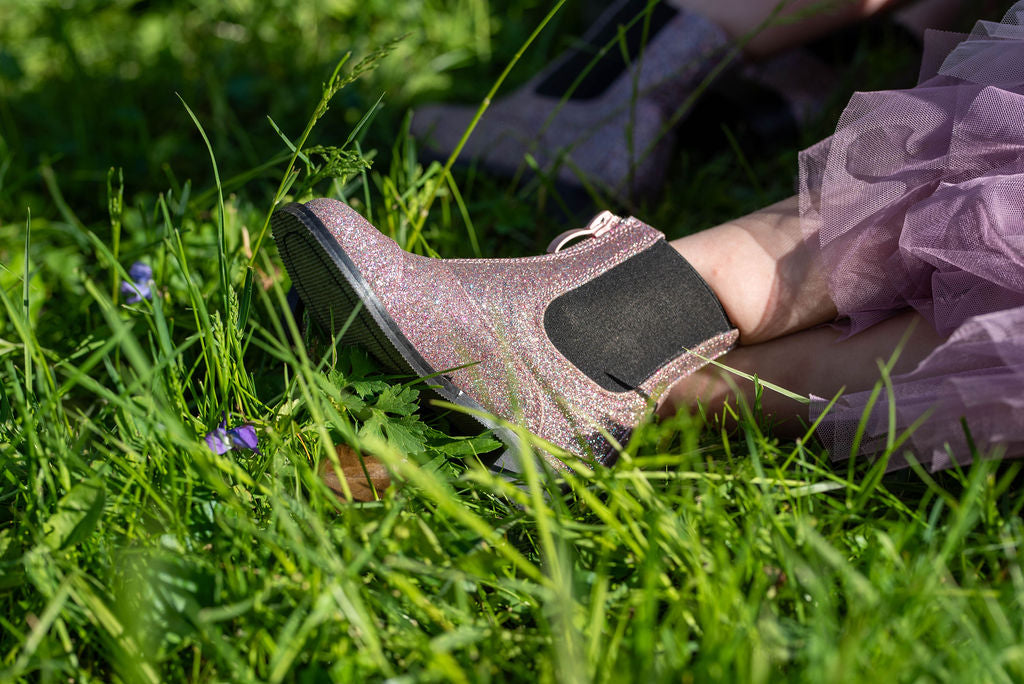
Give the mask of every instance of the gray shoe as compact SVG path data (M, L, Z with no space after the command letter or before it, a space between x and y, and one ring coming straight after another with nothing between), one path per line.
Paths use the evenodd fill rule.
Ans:
M481 119L462 152L462 158L478 162L495 175L511 176L525 166L524 158L529 153L555 184L569 188L594 187L597 191L622 199L649 195L660 186L675 138L669 127L679 107L690 107L688 99L707 74L730 55L728 36L719 27L697 14L661 2L652 8L644 45L644 0L621 0L606 11L582 39L587 48L572 50L515 92L494 102ZM413 116L412 131L433 154L446 157L455 149L478 107L438 104L423 107ZM628 65L615 38L621 26L630 58ZM609 51L594 63L593 56L600 47L611 43ZM564 95L578 79L570 100ZM587 75L580 75L593 62Z

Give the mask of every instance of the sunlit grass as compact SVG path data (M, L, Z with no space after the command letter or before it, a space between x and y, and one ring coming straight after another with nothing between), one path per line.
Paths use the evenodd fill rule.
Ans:
M381 85L406 80L413 91L438 82L437 65L515 52L496 45L495 9L474 1L445 7L418 2L418 15L390 3L254 4L227 10L199 1L145 12L116 4L94 14L41 5L0 25L9 37L0 53L0 223L0 680L84 681L705 681L1019 680L1024 676L1020 496L1016 467L982 462L965 473L884 475L884 463L835 469L815 441L780 442L750 407L739 407L740 428L721 433L688 414L641 426L614 468L592 470L579 463L560 485L532 469L518 487L484 469L472 455L497 446L491 435L459 435L444 416L423 406L418 382L381 375L363 354L336 346L289 311L286 276L269 240L258 241L273 203L324 194L347 199L391 237L449 255L527 253L546 237L535 198L470 171L444 177L441 164L422 164L401 123ZM158 119L139 108L136 129L102 130L86 112L58 136L55 107L28 117L34 103L54 103L46 79L113 72L130 84L134 49L141 89L167 96ZM665 227L675 233L759 200L741 187L745 173L728 151L706 161L682 152L667 197L649 211L665 217L688 205L693 214ZM338 444L383 461L394 481L377 502L345 503L317 475ZM423 27L361 80L327 96L329 111L307 140L302 133L342 52L355 51L338 76L416 21ZM250 117L226 94L242 53L199 43L243 37L270 72L254 91L273 94L264 110ZM224 419L256 428L260 449L212 453L203 438ZM154 298L127 305L117 287L137 259L152 266ZM86 79L73 88L70 107L132 107ZM792 162L793 149L750 161L773 179L761 191L775 196L788 190L770 171ZM174 73L151 74L165 63L193 76L209 61L205 85L178 88L195 117L174 96ZM544 12L516 6L503 21L540 20ZM100 161L134 147L112 173ZM145 41L157 47L130 49L117 41ZM94 46L86 38L128 31ZM161 62L162 49L182 59Z

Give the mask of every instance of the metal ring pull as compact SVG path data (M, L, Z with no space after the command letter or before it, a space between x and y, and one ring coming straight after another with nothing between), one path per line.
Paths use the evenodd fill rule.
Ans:
M582 237L599 237L605 234L621 221L619 217L606 210L594 217L585 228L572 229L564 232L553 239L547 248L548 253L553 254L558 252L571 242Z

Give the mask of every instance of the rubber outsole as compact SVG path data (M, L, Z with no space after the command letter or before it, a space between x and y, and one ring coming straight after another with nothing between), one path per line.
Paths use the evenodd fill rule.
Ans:
M442 399L475 412L487 413L482 406L427 363L406 338L355 265L314 212L301 204L291 203L274 212L271 218L272 232L280 254L299 294L316 321L335 336L342 330L340 343L364 348L388 370L400 375L427 377L428 388ZM520 445L515 433L480 415L464 414L491 431L506 444L509 450L487 465L497 471L521 472L519 462Z

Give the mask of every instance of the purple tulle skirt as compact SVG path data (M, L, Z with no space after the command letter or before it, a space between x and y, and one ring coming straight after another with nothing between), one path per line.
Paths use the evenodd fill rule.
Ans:
M1012 7L1001 23L980 21L969 36L939 32L927 34L920 82L913 89L855 94L841 117L834 135L800 154L801 219L806 232L819 245L842 326L852 335L903 310L915 309L949 339L908 374L893 377L891 391L883 391L869 412L862 438L855 437L872 399L869 392L846 394L827 411L825 399L812 398L811 420L824 416L819 433L835 459L849 458L852 450L875 454L904 438L891 463L900 465L904 450L932 470L970 461L973 449L980 456L1024 457L1024 1Z

